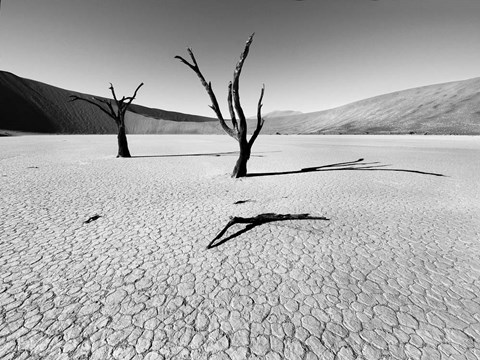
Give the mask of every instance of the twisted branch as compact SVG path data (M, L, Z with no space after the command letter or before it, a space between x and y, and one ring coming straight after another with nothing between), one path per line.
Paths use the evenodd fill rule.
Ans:
M144 85L143 81L136 89L134 92L133 96L131 97L124 98L124 100L128 100L127 105L126 103L125 109L127 109L135 98L139 89Z
M95 102L85 98L77 96L78 95L69 95L70 99L69 102L78 101L78 100L83 101L84 101L93 105L100 109L103 112L110 117L113 115L106 110L99 104ZM94 98L95 100L97 99L95 98Z
M117 111L113 108L111 100L94 97L91 98L95 101L75 95L70 95L70 102L79 100L87 102L95 106L107 115L113 119L120 126L124 117L125 113L132 102L135 98L139 89L144 85L143 81L136 89L132 97L127 97L123 96L121 100L118 100L113 86L111 82L109 88L111 91L117 107ZM106 109L101 105L99 103L105 104L108 109ZM125 103L126 99L129 102Z
M117 104L118 104L119 101L118 100L116 96L114 88L112 83L110 83L110 87L109 88L111 91L114 99Z
M229 82L228 89L228 98L227 98L232 124L234 128L237 132L237 134L239 130L238 127L238 123L237 123L235 114L234 109L232 103L232 82Z
M247 41L243 52L241 53L240 58L237 64L234 72L234 76L232 88L232 92L234 101L235 110L238 116L240 123L239 129L241 133L244 133L246 137L247 128L246 119L240 102L239 87L239 82L240 76L245 60L248 55L250 46L253 40L254 32Z
M262 87L260 96L257 107L257 126L249 141L249 146L251 147L255 141L260 132L262 128L264 123L264 119L262 117L261 113L261 109L263 105L262 102L264 94L265 86L264 84Z
M225 121L222 114L215 95L212 88L211 83L206 81L199 67L195 57L192 50L188 47L187 52L189 53L192 63L191 63L184 58L180 56L175 56L176 59L178 59L196 73L209 96L212 104L209 108L212 108L216 115L223 129L227 134L235 139L238 139L237 133L228 126Z

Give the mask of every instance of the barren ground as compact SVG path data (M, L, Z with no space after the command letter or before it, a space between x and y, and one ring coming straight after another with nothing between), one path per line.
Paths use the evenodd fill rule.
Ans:
M334 359L480 359L480 141L479 137L391 136L259 136L248 169L255 176L239 180L228 178L236 159L237 144L226 136L128 136L133 159L116 159L116 136L82 136L28 136L0 138L0 356L4 359L160 359L164 358L223 359ZM330 219L280 221L257 226L207 251L206 246L233 216L251 217L262 213L293 214L305 213ZM224 238L246 227L236 224ZM84 222L96 214L101 217L88 223ZM316 171L298 171L314 167Z

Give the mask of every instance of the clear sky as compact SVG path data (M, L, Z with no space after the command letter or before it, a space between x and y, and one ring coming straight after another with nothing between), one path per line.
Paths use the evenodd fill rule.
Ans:
M256 35L242 74L240 92L245 111L249 115L254 114L261 86L265 82L264 112L279 110L317 111L342 105L353 101L402 89L480 76L480 0L155 0L2 0L0 12L0 70L68 89L104 96L109 96L108 83L113 82L118 94L129 96L140 82L146 83L138 94L136 103L168 110L212 116L208 97L194 73L175 59L175 55L187 56L186 46L192 47L205 77L211 81L222 107L226 110L226 90L235 65L248 37L254 31Z

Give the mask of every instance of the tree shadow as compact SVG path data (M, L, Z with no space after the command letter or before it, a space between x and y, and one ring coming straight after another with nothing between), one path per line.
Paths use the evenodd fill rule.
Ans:
M278 221L295 220L324 220L328 221L328 218L315 216L310 216L308 213L304 214L282 214L269 213L265 213L252 217L248 218L238 217L231 217L229 222L227 224L211 242L207 246L207 250L218 246L252 229L257 226L272 222ZM220 239L227 231L233 224L248 224L244 229L240 230L233 234L221 240Z
M155 155L146 155L130 156L133 158L158 158L179 157L192 157L211 156L215 157L226 156L238 156L239 152L237 151L231 151L233 152L229 152L207 153L203 153L181 154L177 154ZM264 157L264 155L252 154L251 157ZM275 152L279 152L277 151L271 151L267 153Z
M238 154L238 152L219 152L217 153L203 153L183 154L177 154L157 155L144 155L132 156L132 158L158 158L177 157L190 157L211 156L217 157L222 156L232 156Z
M359 159L354 161L324 165L315 167L303 168L299 170L291 171L276 172L254 173L247 174L247 177L256 177L267 176L284 175L306 173L310 172L331 171L349 170L352 171L358 170L365 171L379 171L402 172L414 173L423 175L427 175L445 177L445 175L438 173L428 172L416 170L388 168L384 168L391 165L381 164L378 162L364 162L363 158Z

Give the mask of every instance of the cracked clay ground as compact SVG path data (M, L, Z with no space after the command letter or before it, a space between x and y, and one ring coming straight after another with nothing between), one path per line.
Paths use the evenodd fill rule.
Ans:
M129 136L130 150L138 158L116 160L116 137L112 136L27 136L0 139L0 359L454 359L480 359L480 161L479 137L365 136L259 136L248 169L253 174L284 172L235 180L229 178L238 145L226 136ZM329 220L289 220L262 224L207 251L206 246L228 222L229 216L250 217L263 213L294 214L306 213ZM232 226L225 237L244 229L242 224ZM298 172L309 167L320 167L316 171ZM169 156L165 155L198 154L194 156ZM94 215L101 216L85 224Z

